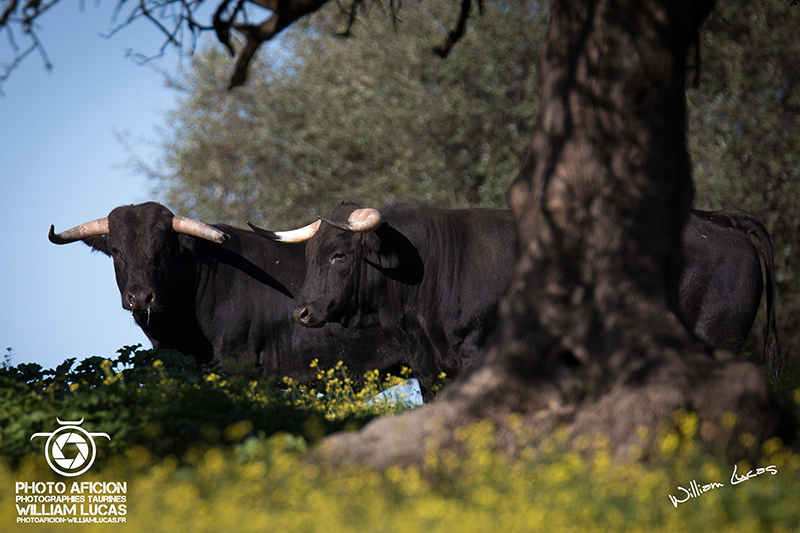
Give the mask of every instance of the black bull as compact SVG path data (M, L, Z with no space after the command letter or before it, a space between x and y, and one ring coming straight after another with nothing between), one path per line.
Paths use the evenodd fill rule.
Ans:
M510 286L514 260L515 225L510 210L492 209L447 210L400 203L378 210L361 208L353 204L344 204L329 211L320 221L295 231L271 232L252 227L263 236L283 242L309 241L306 253L308 272L295 313L297 322L315 328L334 321L353 328L379 325L404 345L412 358L408 362L419 378L434 377L443 371L452 376L475 362L495 321L498 302ZM682 256L671 261L670 276L679 271L677 286L671 281L673 298L677 294L679 315L689 330L711 347L739 352L749 332L759 307L763 285L759 254L749 237L754 234L761 246L766 264L768 332L764 358L777 372L777 345L775 321L773 256L769 236L761 224L746 213L735 211L691 212L683 234Z
M175 216L164 206L150 202L145 204L117 207L106 217L57 234L50 228L50 240L58 245L81 240L94 249L112 257L123 308L130 311L155 348L173 349L194 357L199 365L217 359L225 370L253 368L257 364L266 375L294 375L302 379L314 378L308 365L317 358L321 367L332 367L341 358L354 376L373 369L385 370L396 363L398 350L389 348L378 328L351 330L335 324L318 331L299 326L291 317L296 304L294 297L305 277L304 245L285 246L265 240L248 231L226 226L209 226L193 220Z

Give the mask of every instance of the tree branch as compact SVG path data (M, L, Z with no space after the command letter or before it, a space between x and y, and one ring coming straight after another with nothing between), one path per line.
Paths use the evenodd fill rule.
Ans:
M456 29L449 33L445 42L440 45L432 48L433 52L444 59L448 56L452 48L463 36L470 13L472 0L462 0L460 14ZM479 14L483 13L483 0L478 0Z
M224 0L218 7L213 17L213 27L219 42L225 46L231 57L235 57L235 50L231 42L230 35L230 24L223 22L222 17L230 2L230 0ZM243 5L240 0L237 10Z
M165 38L157 57L162 56L168 46L174 46L182 51L186 46L190 54L195 48L198 37L203 31L214 31L218 40L232 56L236 55L231 36L231 29L244 36L245 44L239 54L230 84L230 89L245 84L249 65L261 44L273 37L302 17L318 10L330 0L234 0L212 0L219 3L209 26L197 23L196 12L205 0L118 0L113 15L114 22L126 9L130 9L125 20L119 23L105 36L110 37L139 19L145 19L155 26ZM0 13L0 29L7 28L14 59L4 66L0 78L0 83L34 50L38 50L44 59L46 68L51 68L47 55L33 28L38 17L61 0L9 0ZM459 19L455 30L450 33L445 43L433 49L441 57L445 58L456 42L463 36L472 6L472 0L462 0ZM359 11L365 12L368 1L383 9L383 0L336 0L348 22L341 35L349 35L358 18ZM254 24L249 21L246 7L248 3L271 12L265 20ZM16 25L32 42L23 50L15 44L12 29ZM394 27L399 23L398 14L403 0L389 0L389 7ZM140 54L128 53L143 62L153 58ZM191 36L191 45L184 43L186 29ZM476 0L482 13L484 0Z
M248 67L257 50L262 43L272 38L300 18L317 10L329 0L265 0L259 3L262 7L268 6L273 12L272 16L257 26L246 24L237 25L231 21L229 26L240 32L246 39L245 47L240 53L229 87L231 89L243 85L246 81Z
M3 65L3 69L0 75L0 83L6 81L14 70L19 66L24 59L34 51L38 50L43 60L45 68L49 72L52 68L52 64L34 28L34 20L36 16L50 8L57 0L43 6L36 2L30 1L22 8L23 14L29 9L39 10L22 18L14 16L19 3L15 0L8 5L0 19L0 29L6 28L9 45L14 53L11 62ZM19 25L22 31L30 40L30 45L23 50L17 45L10 23L15 23ZM0 96L4 95L0 88Z
M9 4L3 12L2 16L0 16L0 28L6 25L11 15L11 14L15 12L18 4L18 0L11 0Z
M351 30L358 19L356 13L359 7L363 10L365 9L364 4L364 0L352 0L349 7L345 8L339 0L337 0L337 4L342 14L344 14L347 18L347 26L344 31L337 34L337 36L344 37L349 37L352 35Z

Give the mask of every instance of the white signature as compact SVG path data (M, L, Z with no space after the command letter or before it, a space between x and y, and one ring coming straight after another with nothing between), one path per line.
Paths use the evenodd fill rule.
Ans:
M679 500L677 496L669 495L670 500L677 509L678 504L688 501L689 499L698 497L705 492L715 489L723 487L724 484L716 482L709 483L701 486L693 479L689 485L689 489L679 486L676 488L684 493L685 497ZM737 466L734 464L731 480L731 485L736 485L765 473L768 472L773 475L777 475L777 467L773 465L762 468L751 469L746 475L737 475Z

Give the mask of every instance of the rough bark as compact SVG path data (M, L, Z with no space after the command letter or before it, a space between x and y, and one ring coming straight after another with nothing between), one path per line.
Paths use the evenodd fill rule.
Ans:
M453 445L453 429L480 418L493 419L511 453L519 443L503 437L502 422L508 414L518 413L532 431L529 445L548 435L559 424L573 436L606 432L619 457L626 457L639 442L636 429L642 425L653 429L681 408L700 414L700 436L710 442L730 448L743 431L763 440L780 430L781 418L769 395L765 379L754 366L722 352L710 354L692 340L668 308L666 263L677 243L693 197L690 162L686 148L685 57L700 24L712 7L713 1L631 0L554 0L541 59L540 116L527 159L511 191L510 202L518 221L518 258L512 290L501 305L500 327L482 365L449 387L434 405L402 416L379 419L357 433L331 437L320 449L328 460L386 465L418 463L432 447ZM719 422L726 411L737 414L740 423L735 431L726 433Z

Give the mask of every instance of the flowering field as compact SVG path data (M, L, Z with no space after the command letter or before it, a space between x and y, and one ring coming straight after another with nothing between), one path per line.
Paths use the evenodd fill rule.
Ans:
M748 531L794 531L800 528L800 456L774 439L761 446L762 460L752 465L702 454L694 442L698 422L693 413L679 412L657 438L659 454L644 463L620 464L611 461L602 438L569 444L563 434L512 461L492 450L493 427L480 422L458 434L466 450L460 457L449 451L432 451L420 468L378 472L361 468L330 468L308 459L307 450L324 435L341 430L356 429L377 415L391 416L392 405L367 405L367 400L403 377L367 376L362 387L353 385L343 368L319 372L317 388L305 388L290 380L281 382L225 377L212 372L196 373L181 356L128 349L116 360L95 359L48 375L34 368L6 368L0 376L0 526L1 530L65 531L322 531L412 532L453 531L698 531L705 529ZM84 418L82 428L110 436L96 439L97 460L89 472L73 478L56 475L42 456L43 443L29 437L37 432L53 432L60 421ZM85 520L77 524L52 523L69 516ZM507 425L517 427L520 422L511 417Z

